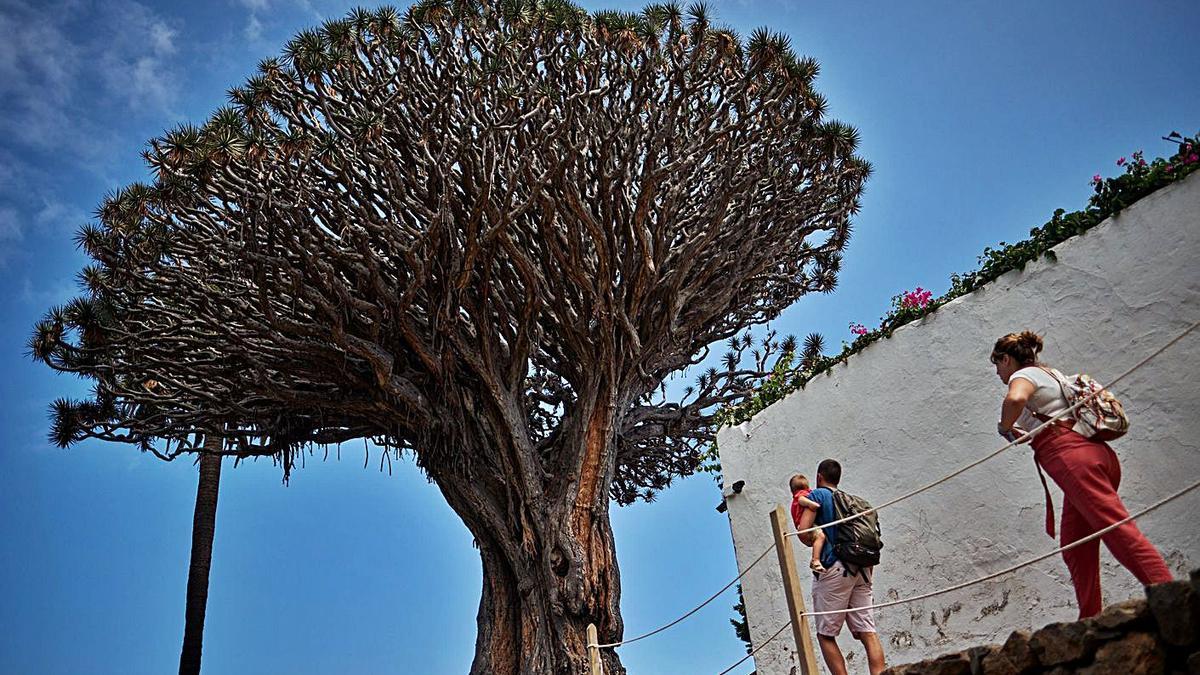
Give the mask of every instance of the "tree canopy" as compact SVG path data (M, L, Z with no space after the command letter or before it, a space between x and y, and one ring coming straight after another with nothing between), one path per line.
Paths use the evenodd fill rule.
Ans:
M154 180L129 186L106 198L77 240L94 262L80 273L87 293L39 322L29 346L36 359L94 380L93 397L56 402L53 437L63 446L88 437L138 444L166 458L192 451L205 433L226 437L231 453L275 455L289 472L296 453L311 445L366 438L396 453L411 452L480 541L486 573L480 638L485 610L503 614L515 600L488 600L489 549L519 581L526 558L565 579L545 602L571 616L593 616L610 635L621 631L613 604L619 588L607 530L607 499L630 503L697 469L701 447L712 438L716 407L743 398L772 369L771 355L795 350L792 339L753 346L744 331L772 319L806 293L832 291L869 165L855 154L857 132L825 117L826 101L814 90L817 62L794 55L785 37L760 29L747 39L714 24L703 6L651 5L641 13L585 12L566 1L422 2L405 11L364 9L299 34L202 125L182 125L151 141L143 154ZM731 352L678 402L663 395L666 379L701 360L721 341ZM525 654L535 672L559 658Z

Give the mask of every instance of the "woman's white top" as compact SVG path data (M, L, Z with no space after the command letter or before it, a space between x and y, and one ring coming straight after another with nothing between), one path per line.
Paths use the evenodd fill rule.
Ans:
M1067 410L1070 406L1064 395L1059 381L1040 367L1030 366L1018 370L1010 377L1026 379L1035 385L1035 390L1030 396L1025 409L1016 423L1027 432L1044 422L1033 415L1031 411L1049 417L1053 417ZM1074 430L1086 436L1088 432L1080 423L1076 423Z

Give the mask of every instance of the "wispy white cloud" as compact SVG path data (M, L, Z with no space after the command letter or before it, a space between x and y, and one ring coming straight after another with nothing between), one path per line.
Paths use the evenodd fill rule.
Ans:
M0 98L8 104L0 116L0 131L17 142L30 141L36 146L54 137L53 129L67 125L63 109L71 97L72 83L78 76L83 55L77 45L69 40L62 30L37 13L5 6L0 9L0 34L7 37L0 42Z
M179 32L169 27L165 23L156 20L151 25L149 31L150 41L154 52L161 55L173 54L176 50L174 41Z
M82 170L105 180L115 171L116 157L129 158L130 152L119 153L120 123L126 118L175 119L186 75L179 65L179 32L172 22L135 0L110 0L104 3L81 3L76 0L0 0L0 107L0 266L18 259L29 261L30 232L65 236L89 218L85 212L70 203L71 185L63 180L65 171Z
M259 13L263 12L269 8L270 0L234 0L235 3L249 10L245 27L243 29L243 38L250 43L257 43L262 40L264 27L263 23L259 17Z
M17 247L23 236L19 213L15 209L8 207L0 207L0 271L7 268L10 260L17 252Z
M318 21L322 20L324 16L313 4L310 0L293 0L296 5L303 11Z
M12 158L3 153L0 153L0 184L10 184L16 176L16 169Z
M74 232L89 219L88 214L81 209L65 202L45 197L41 197L42 206L34 216L34 222L38 225L63 233Z
M311 21L321 21L324 17L322 12L318 10L310 0L229 0L233 5L241 7L247 10L246 23L242 31L242 37L249 43L262 47L278 45L268 45L264 43L270 19L282 13L286 9L298 10Z
M43 87L46 93L55 98L62 99L79 66L79 52L77 46L69 40L60 28L31 12L24 12L4 6L0 11L0 34L6 37L0 43L0 92L8 93L24 91L36 85Z
M116 64L105 73L114 91L121 91L131 111L149 109L159 111L173 118L179 115L171 110L177 94L177 89L159 59L147 55L129 62ZM117 84L122 85L123 89L117 89Z
M90 218L87 210L71 202L71 182L64 183L59 174L0 146L0 269L8 268L8 264L18 259L36 264L27 248L34 241L30 234L53 236L65 240Z
M172 116L181 88L181 75L172 58L177 52L178 30L148 7L131 0L104 3L99 11L69 1L32 3L20 0L0 4L0 69L0 99L7 104L0 111L0 132L16 145L46 151L70 151L86 162L103 152L103 130L95 128L93 111L99 106L124 106L128 112Z
M27 277L22 279L20 291L18 295L19 299L23 303L40 307L49 307L63 304L79 294L78 285L72 280L63 279L51 280L44 286L37 286Z
M175 118L180 116L174 108L180 88L178 83L183 73L175 67L171 58L177 51L175 42L178 32L150 9L136 2L127 0L107 5L103 22L111 27L108 31L116 38L101 52L100 59L106 87L111 95L124 100L131 110L138 111L148 110Z
M17 210L7 207L0 207L0 247L7 241L20 240L23 235L22 229L19 224Z
M244 27L243 35L248 42L258 42L262 37L263 26L261 22L255 14L251 13L249 17L245 29Z

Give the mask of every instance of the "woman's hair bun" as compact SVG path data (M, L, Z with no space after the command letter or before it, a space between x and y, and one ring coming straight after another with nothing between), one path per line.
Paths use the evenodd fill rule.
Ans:
M1031 331L1026 330L1019 333L1010 333L997 340L993 349L992 356L993 363L1002 355L1008 355L1015 359L1018 364L1025 366L1037 363L1037 356L1043 347L1042 337Z
M1044 345L1042 337L1031 331L1026 330L1019 334L1019 339L1021 344L1029 349L1035 354L1041 352Z

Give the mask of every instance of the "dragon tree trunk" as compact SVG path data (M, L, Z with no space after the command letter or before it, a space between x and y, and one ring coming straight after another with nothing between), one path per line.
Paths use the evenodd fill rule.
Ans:
M493 476L438 476L434 480L475 537L483 565L483 589L477 617L478 634L471 675L577 675L588 672L587 625L596 623L602 643L619 640L623 630L619 607L620 581L610 520L608 490L615 463L614 419L615 396L599 396L580 401L578 423L563 430L553 448L535 448L519 440L494 447ZM604 667L607 675L621 675L625 672L614 650L603 650ZM541 458L555 458L545 465Z

